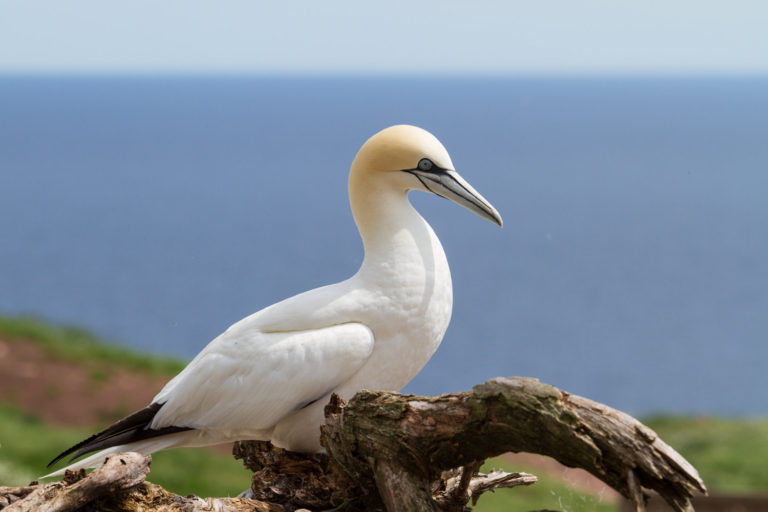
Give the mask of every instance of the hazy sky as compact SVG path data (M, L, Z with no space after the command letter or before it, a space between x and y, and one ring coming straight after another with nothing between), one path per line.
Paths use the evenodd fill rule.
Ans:
M603 0L457 1L453 0L405 1L326 0L261 2L256 0L208 1L194 0L0 0L0 71L135 72L380 73L545 73L556 72L641 73L645 72L768 73L768 0L639 0L635 1Z

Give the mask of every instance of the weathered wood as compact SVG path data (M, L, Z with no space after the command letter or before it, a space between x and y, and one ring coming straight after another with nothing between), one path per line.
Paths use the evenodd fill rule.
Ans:
M87 508L81 512L96 510L103 512L229 512L284 512L283 508L276 505L243 498L203 498L192 495L183 497L170 492L155 484L147 482L121 497L106 497L95 501Z
M526 486L531 485L537 482L537 477L533 475L523 472L517 472L509 473L499 470L495 470L488 474L479 473L471 480L469 488L469 495L474 505L482 493L502 488L511 488L519 486Z
M140 512L144 511L175 512L284 512L283 508L276 505L240 498L201 498L194 496L183 497L167 491L161 487L144 481L149 472L151 457L132 452L110 455L104 465L86 477L85 471L68 473L62 481L42 485L38 484L22 487L0 487L0 508L4 512L73 512L97 510L101 512Z
M262 501L278 504L288 512L299 510L340 510L353 511L418 510L463 511L469 500L475 501L485 491L534 484L537 477L524 473L506 473L502 471L494 471L487 475L478 473L481 461L443 472L436 481L423 481L416 487L411 479L400 479L409 476L395 467L391 467L383 460L377 461L376 470L382 476L376 481L386 483L384 487L377 488L373 480L355 481L344 474L332 457L292 453L273 447L269 442L251 441L235 443L232 453L254 472L249 497Z
M323 510L335 508L354 498L350 490L356 485L341 474L325 455L320 454L316 455L296 453L273 447L269 442L259 441L237 442L233 447L233 456L243 461L244 466L254 472L249 497L259 501L279 505L288 512L298 509Z
M526 473L519 472L509 473L499 470L495 470L488 474L478 473L479 465L468 465L457 471L455 476L446 475L445 471L442 476L445 488L433 493L433 497L441 510L463 510L469 500L474 505L482 493L502 488L510 488L518 486L534 484L537 480L536 476Z
M659 439L654 432L630 416L593 401L564 392L533 379L517 378L498 378L477 386L472 391L433 397L423 397L384 392L360 392L346 405L335 400L327 407L323 438L328 453L356 481L373 480L379 489L387 489L387 474L397 474L398 486L410 478L406 488L423 489L423 482L433 480L444 470L511 451L536 453L550 456L567 466L584 468L642 507L644 493L632 492L632 478L636 478L638 486L657 491L676 511L691 511L690 498L697 492L707 492L694 467ZM383 472L377 468L386 460L388 470Z
M20 500L3 509L6 512L66 512L77 511L87 504L107 494L114 494L134 488L143 482L149 472L151 458L132 452L115 455L108 457L104 465L90 475L68 485L67 480L44 486L40 486Z

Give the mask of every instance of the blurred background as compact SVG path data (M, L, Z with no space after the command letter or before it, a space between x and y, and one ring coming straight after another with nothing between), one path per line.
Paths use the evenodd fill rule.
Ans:
M362 249L347 203L346 174L357 149L373 133L391 124L408 123L428 129L446 145L458 170L500 211L506 223L503 230L445 201L414 192L411 198L442 240L452 268L455 300L452 324L438 352L405 391L426 394L461 391L495 376L528 375L643 417L729 418L754 428L768 412L768 33L768 6L762 2L457 2L201 2L24 1L0 3L0 307L6 337L0 357L19 378L0 377L0 398L24 409L21 390L58 374L41 370L51 354L77 365L72 339L92 339L78 328L135 351L188 360L231 323L284 297L351 276L362 260ZM19 340L43 340L49 351L24 368ZM56 381L39 395L63 404L83 394ZM88 370L89 390L115 380L97 364ZM102 422L124 411L119 408L96 415ZM768 485L765 470L755 483L735 490ZM165 379L154 374L148 399Z

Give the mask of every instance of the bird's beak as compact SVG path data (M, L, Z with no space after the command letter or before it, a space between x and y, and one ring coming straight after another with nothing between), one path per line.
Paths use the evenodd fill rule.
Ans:
M416 176L427 189L437 195L450 200L503 227L503 222L499 213L491 204L454 170L446 169L436 169L428 171L423 171L418 168L406 171Z

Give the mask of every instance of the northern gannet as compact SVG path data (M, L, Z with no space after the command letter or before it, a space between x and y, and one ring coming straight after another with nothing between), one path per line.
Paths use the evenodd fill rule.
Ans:
M206 346L178 375L168 382L147 407L132 414L60 454L48 466L71 454L70 461L88 453L99 452L47 476L58 476L68 469L95 467L103 463L106 454L131 450L145 454L179 446L203 446L239 440L269 440L276 446L299 452L321 452L319 426L324 422L323 410L332 392L348 399L361 389L400 390L423 368L439 345L448 326L452 309L452 285L448 263L438 236L408 201L409 190L428 191L453 201L502 226L502 220L496 209L457 173L445 148L431 133L413 126L400 125L387 128L367 140L354 158L349 175L349 197L353 215L364 244L364 260L357 273L345 281L311 290L274 304L235 323Z

